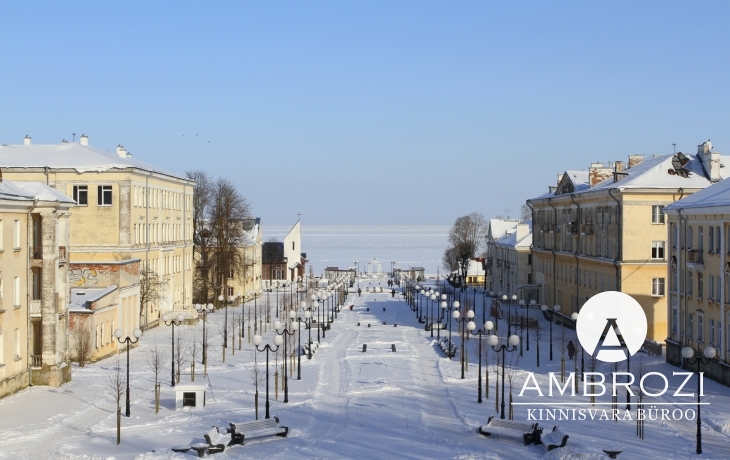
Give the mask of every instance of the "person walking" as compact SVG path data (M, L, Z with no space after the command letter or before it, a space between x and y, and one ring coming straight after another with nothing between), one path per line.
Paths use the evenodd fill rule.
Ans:
M576 352L576 348L572 341L572 340L568 342L567 349L570 361L571 360L573 360Z
M392 289L392 296L394 299L395 293L395 289Z
M359 298L361 296L361 292L362 292L360 288L358 288L358 289L357 293L358 291L358 293Z

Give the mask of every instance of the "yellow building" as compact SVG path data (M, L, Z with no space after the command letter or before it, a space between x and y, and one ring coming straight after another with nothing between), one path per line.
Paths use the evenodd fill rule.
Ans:
M0 175L0 398L15 392L31 384L58 386L71 379L68 348L67 283L69 232L69 211L74 205L73 200L43 184L34 182L11 182Z
M164 282L164 289L157 304L131 306L138 311L133 318L134 324L124 325L120 316L117 323L125 329L143 328L156 325L160 317L160 311L192 309L193 242L192 237L192 200L195 183L184 177L135 159L120 145L114 153L89 146L88 137L83 134L78 143L64 141L60 144L34 145L28 136L22 145L0 145L0 166L8 178L18 181L39 181L72 197L78 203L72 218L69 256L71 268L97 263L117 263L139 258L142 266L152 268ZM119 292L121 304L129 304L139 292L138 285ZM82 274L73 278L72 285L76 288L94 287L94 280Z
M243 226L244 234L243 240L238 249L243 255L244 269L242 275L236 275L232 273L227 282L227 296L237 296L240 294L246 300L262 294L262 235L261 222L260 218L243 219L240 224Z
M666 207L667 220L669 225L667 238L669 242L668 286L669 302L668 320L669 330L667 341L667 361L677 365L682 365L681 348L688 346L701 353L707 345L717 349L717 360L705 370L709 375L730 386L730 334L726 325L730 319L730 238L730 181L724 180Z
M621 161L611 167L596 163L587 171L566 171L549 193L527 201L533 209L533 270L535 283L542 286L543 303L560 305L564 314L568 315L579 310L588 298L602 291L616 290L629 294L639 302L646 313L648 324L648 339L662 343L667 336L667 304L665 288L667 256L666 249L667 232L663 211L665 206L706 187L726 173L721 168L719 154L710 152L705 146L699 155L657 155L646 158L640 155L630 155L627 169Z
M492 271L494 292L510 295L517 294L527 302L538 296L532 294L526 287L532 283L531 263L532 257L530 251L532 242L531 221L518 223L503 236L490 244L490 251L494 261L494 267ZM525 291L520 293L517 291Z

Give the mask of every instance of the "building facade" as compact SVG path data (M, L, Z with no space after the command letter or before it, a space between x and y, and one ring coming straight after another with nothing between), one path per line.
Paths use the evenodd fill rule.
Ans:
M70 246L68 254L70 266L140 259L142 266L151 268L161 280L164 287L157 303L138 306L138 324L143 328L156 325L163 311L191 309L192 305L193 250L192 231L192 200L195 182L176 174L135 159L121 145L113 152L90 147L87 136L81 136L79 142L66 142L59 144L35 145L28 136L22 145L0 145L0 166L8 178L17 181L39 181L73 198L76 202L71 225ZM130 302L122 297L119 302Z
M513 232L519 222L519 220L495 218L489 220L486 238L485 273L487 280L487 290L498 292L500 289L496 287L495 272L497 268L496 261L496 249L494 245L497 240Z
M494 265L493 272L493 291L497 294L501 293L509 295L516 294L520 295L520 291L532 284L531 262L532 260L531 249L532 240L531 221L527 221L515 225L514 229L492 243ZM520 296L527 300L534 299L535 295Z
M69 364L68 328L68 271L69 217L74 201L41 183L10 181L0 175L0 397L13 393L31 384L57 386L71 380L71 368Z
M665 288L667 258L666 244L667 232L663 211L665 206L706 187L722 178L721 157L705 142L697 155L658 155L646 158L640 155L630 155L627 169L621 161L610 167L595 163L583 174L566 172L555 187L551 187L549 193L527 201L533 209L533 281L541 287L543 303L560 305L566 315L578 311L588 298L607 290L621 291L634 297L643 308L648 322L648 339L662 343L667 336L667 301Z

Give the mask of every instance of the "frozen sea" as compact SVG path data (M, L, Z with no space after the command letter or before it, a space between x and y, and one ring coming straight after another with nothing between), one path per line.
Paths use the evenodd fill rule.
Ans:
M405 268L412 266L420 266L425 268L427 274L436 274L438 270L443 271L440 261L447 244L449 226L387 225L358 226L338 225L308 225L302 221L302 247L313 267L315 273L322 273L326 266L345 268L354 266L353 261L357 260L360 264L360 270L364 272L368 260L376 259L382 262L382 271L389 271L391 262L396 261L396 267ZM267 226L263 224L264 242L275 236L281 242L292 226L273 225Z

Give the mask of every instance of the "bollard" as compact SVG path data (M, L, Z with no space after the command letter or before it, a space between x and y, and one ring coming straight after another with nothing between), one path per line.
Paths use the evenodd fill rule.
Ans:
M359 323L358 321L357 326L360 326L360 322Z
M396 352L396 348L395 344L392 344L392 352Z
M365 344L363 344L362 352L365 353L367 350L367 345Z
M369 307L367 307L366 311L369 311Z
M397 327L397 323L393 325L395 326L393 327Z
M383 325L386 325L386 322L384 320Z
M368 323L368 328L372 326L370 325L372 324Z
M383 307L383 311L386 311L386 309L387 308Z

